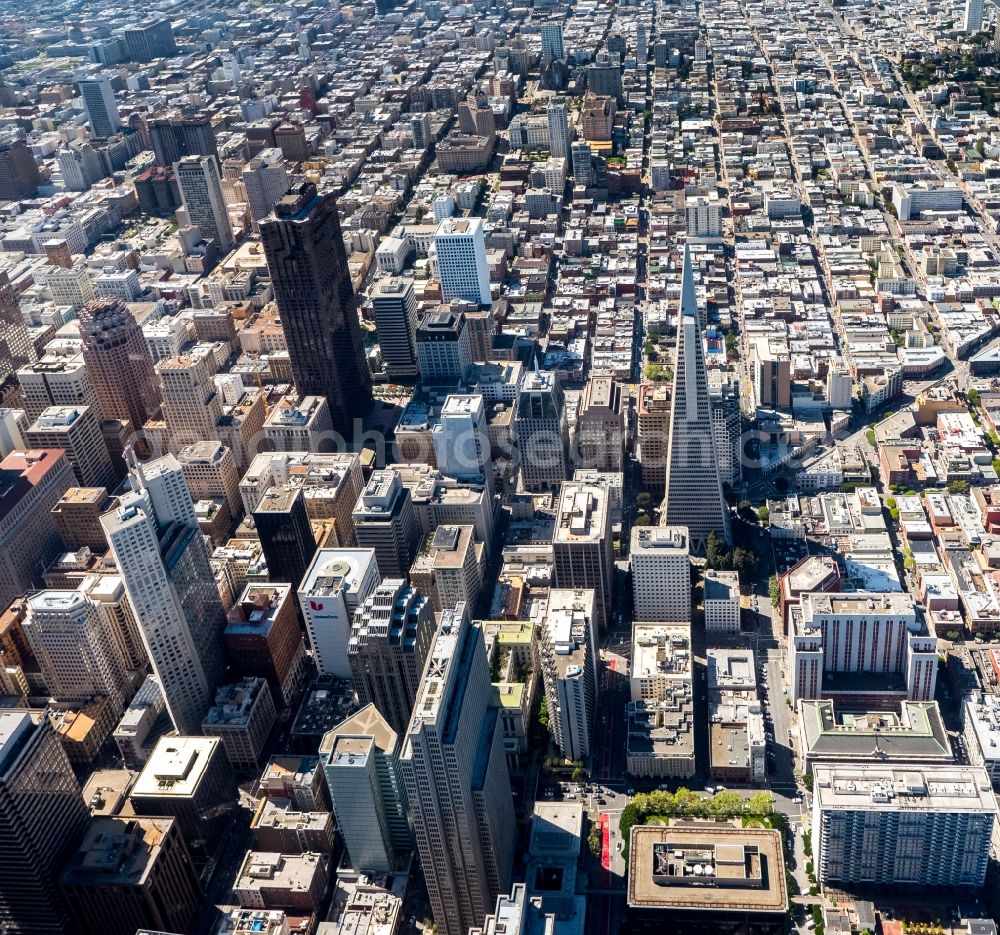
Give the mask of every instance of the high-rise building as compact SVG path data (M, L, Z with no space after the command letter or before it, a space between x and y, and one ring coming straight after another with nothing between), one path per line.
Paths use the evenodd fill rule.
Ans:
M93 137L107 138L116 134L122 126L110 80L105 75L81 79L78 85Z
M564 46L563 29L563 23L559 20L550 20L542 23L540 28L541 36L541 58L548 61L561 60L566 58Z
M28 615L23 624L23 629L37 661L49 695L58 702L87 703L99 695L108 698L114 707L116 720L121 713L125 665L99 607L83 593L76 590L43 590L32 595L28 600Z
M709 533L714 532L728 543L730 539L729 513L723 495L716 456L705 358L689 248L685 245L677 336L666 469L666 489L661 515L662 525L687 526L691 550L704 551Z
M387 578L407 578L420 538L420 530L415 515L410 490L404 486L398 471L388 469L374 472L358 500L353 516L356 539L360 547L374 549L380 573Z
M433 139L433 130L430 113L426 111L410 115L409 121L412 137L413 149L424 150L429 146Z
M489 266L486 254L485 237L482 218L446 218L439 223L434 241L443 302L458 298L475 304L490 305L492 301Z
M239 517L243 510L239 487L240 475L231 449L217 441L208 440L194 443L181 449L177 456L193 500L220 498L225 501L233 518Z
M62 546L50 512L74 482L72 468L64 452L58 448L26 451L14 451L0 462L0 607L5 607L34 586L42 571Z
M687 530L683 527L642 527L634 526L632 530L630 554L634 604L633 609L635 621L664 622L687 622L691 620L691 565Z
M87 822L88 812L68 759L45 713L8 709L0 715L0 928L15 935L61 935L72 932L66 902L58 886L58 875L76 844Z
M596 618L601 626L607 626L611 614L614 573L614 558L609 489L604 486L576 481L567 481L562 484L556 510L556 522L552 545L554 585L562 589L594 589Z
M304 678L306 665L304 645L295 608L295 592L293 586L286 584L248 584L229 612L223 636L232 675L236 677L261 677L267 680L276 699L282 704L288 704Z
M167 931L187 931L193 921L201 894L200 883L177 823L171 818L134 818L102 816L92 819L82 841L61 876L61 887L70 904L74 922L73 935L135 935L138 928Z
M51 511L52 518L65 550L74 551L86 547L95 552L106 552L108 545L100 521L100 516L110 510L113 504L107 490L102 487L92 488L70 487Z
M113 298L101 298L86 303L79 313L83 357L103 418L128 420L137 431L160 410L160 383L154 370L152 358L140 327L125 303Z
M246 191L247 200L253 225L255 230L259 228L259 222L270 214L278 200L287 192L289 181L280 149L276 148L269 148L262 151L243 168L241 177Z
M742 478L742 417L740 404L739 381L731 374L714 370L709 375L709 394L711 407L714 441L720 479L722 483L736 486Z
M120 506L102 518L102 524L137 617L149 659L160 682L168 711L177 731L197 734L223 669L222 637L225 621L217 587L181 467L170 454L142 466L132 458L130 481L133 490L122 498Z
M784 341L761 337L754 342L751 360L755 403L758 407L787 409L791 407L791 356L788 348Z
M587 89L595 94L613 98L617 106L621 106L623 102L622 85L622 73L620 65L610 60L607 53L601 53L594 62L586 68Z
M305 505L302 488L293 486L269 488L252 514L268 569L270 581L288 583L296 587L302 580L316 553L317 546Z
M539 634L539 655L550 721L556 743L562 755L568 759L585 759L590 756L597 696L597 679L596 604L594 591L589 589L568 590L556 588L549 591L548 596L537 604L534 612Z
M576 428L576 452L579 466L606 472L620 472L623 468L626 430L620 387L611 376L597 375L591 377L584 390L578 410Z
M940 765L898 768L875 764L840 766L816 765L813 769L814 788L812 828L815 842L817 875L823 883L857 885L955 887L982 887L990 857L990 842L997 820L997 805L988 776L982 767Z
M352 670L348 657L348 649L355 611L380 583L379 568L373 549L320 549L301 582L298 592L298 600L316 667L321 674L332 674L339 678L351 678Z
M442 407L439 422L435 425L432 433L437 466L442 475L492 486L493 472L491 457L491 446L487 429L485 400L481 394L448 394Z
M397 869L412 849L413 843L406 817L406 795L399 765L401 746L400 736L372 704L368 704L325 735L320 747L320 758L340 832L353 868L362 872L385 873Z
M371 378L365 357L357 309L336 204L332 195L320 196L311 182L295 186L276 204L274 214L260 223L260 232L285 337L296 388L300 395L318 395L327 397L335 430L350 439L356 419L364 417L371 405Z
M449 311L430 312L424 316L416 330L416 345L421 379L424 384L453 386L462 381L472 362L469 331L462 311Z
M791 608L790 636L788 649L789 697L794 706L801 699L813 699L840 694L844 681L868 672L864 685L866 702L875 703L883 699L929 701L934 699L937 674L936 640L916 611L913 598L906 593L857 591L845 594L810 592L801 595L800 604Z
M129 59L134 62L143 63L176 55L178 51L170 21L166 19L161 19L145 25L127 26L123 32Z
M554 157L570 158L572 136L569 127L565 98L558 97L550 100L546 110L546 114L550 154Z
M573 180L575 184L590 187L594 182L594 172L591 148L587 141L581 139L571 143L571 163Z
M204 239L214 241L221 252L226 253L232 248L234 241L232 229L222 192L218 163L214 156L185 156L174 165L177 182L190 223L199 229Z
M356 607L346 656L360 704L372 703L395 731L404 731L409 722L435 625L433 608L427 597L400 579L385 579Z
M97 395L89 378L85 362L81 354L76 353L68 355L47 353L38 360L17 370L17 379L22 389L24 409L30 424L38 419L42 412L52 406L86 406L98 409Z
M106 177L108 173L102 157L89 142L73 141L58 153L57 160L64 187L67 191L86 191L96 182Z
M372 304L382 357L391 381L413 381L419 376L416 343L416 304L412 279L392 278L379 279L372 293Z
M219 367L211 345L203 344L194 347L189 353L168 357L158 361L155 367L162 397L162 413L172 451L213 437L223 414L221 394L213 379Z
M172 166L186 156L214 156L218 161L219 155L216 140L210 117L206 114L196 116L179 116L175 115L153 118L148 121L148 129L150 140L155 156L156 165L164 167Z
M33 343L7 272L0 270L0 383L4 383L19 369L33 362L37 357Z
M983 0L966 0L964 9L963 24L964 31L968 33L977 33L982 29L983 21L984 4Z
M557 375L550 371L533 371L525 374L518 392L514 423L514 433L520 461L521 484L526 491L537 492L557 489L568 476L567 439L563 392Z
M403 747L401 763L415 837L435 921L442 935L464 935L490 911L499 892L509 891L516 825L498 710L493 705L493 692L482 631L468 622L464 605L444 612L432 644Z
M31 447L60 449L66 452L79 486L88 487L115 487L115 470L105 443L96 409L89 406L53 406L44 410L26 434L26 440Z
M23 139L15 139L0 143L0 200L17 200L29 197L34 197L41 180L39 169L31 150Z

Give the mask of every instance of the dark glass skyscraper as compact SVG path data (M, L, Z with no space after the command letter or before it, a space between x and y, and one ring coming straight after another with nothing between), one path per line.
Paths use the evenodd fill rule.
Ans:
M273 214L260 222L260 232L286 339L295 386L300 395L326 395L335 429L349 439L352 435L353 420L367 414L372 402L371 378L365 358L355 297L334 196L318 194L315 185L305 182L293 186L277 203Z

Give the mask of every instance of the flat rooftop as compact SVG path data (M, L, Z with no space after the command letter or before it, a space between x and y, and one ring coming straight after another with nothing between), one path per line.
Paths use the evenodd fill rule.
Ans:
M787 905L785 871L780 832L768 829L753 829L707 822L633 827L629 853L627 897L629 907L649 909L689 909L719 912L783 913Z
M932 766L892 767L859 764L848 766L814 766L814 793L816 805L821 809L880 811L898 811L997 812L997 805L988 774L984 768L967 766Z

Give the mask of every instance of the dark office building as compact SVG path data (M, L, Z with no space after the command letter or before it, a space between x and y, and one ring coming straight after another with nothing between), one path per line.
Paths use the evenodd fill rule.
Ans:
M220 162L216 139L209 117L205 114L196 116L175 116L154 118L148 121L148 130L157 165L162 166L171 166L185 156L203 156L212 155Z
M298 487L273 487L268 489L252 514L267 565L269 580L276 583L288 583L297 589L317 550L316 542L306 510L302 489Z
M152 166L135 178L134 183L139 206L144 214L159 217L172 217L183 202L172 167L164 166Z
M174 39L173 30L169 20L163 19L145 26L130 26L123 31L130 61L144 63L176 55L178 50Z
M323 395L329 402L334 429L350 439L354 419L366 415L372 402L371 378L365 357L355 297L334 196L318 194L315 185L305 182L295 185L276 205L273 214L260 222L260 232L285 335L295 386L300 395Z
M17 139L0 145L0 200L15 200L35 196L40 180L38 165L24 140Z

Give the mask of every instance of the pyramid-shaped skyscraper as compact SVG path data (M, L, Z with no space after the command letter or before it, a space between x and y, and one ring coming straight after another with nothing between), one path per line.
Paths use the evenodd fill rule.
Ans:
M726 541L730 541L729 512L723 497L714 442L702 328L695 288L689 248L685 245L671 407L670 432L667 448L666 485L661 517L661 525L687 527L692 551L704 552L709 533L714 532Z

